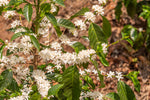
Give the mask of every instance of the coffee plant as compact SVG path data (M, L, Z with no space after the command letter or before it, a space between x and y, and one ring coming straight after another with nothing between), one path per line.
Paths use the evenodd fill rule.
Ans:
M105 66L109 66L109 63L106 59L109 47L117 42L110 44L108 43L108 39L111 35L111 25L104 15L104 10L103 6L106 4L106 0L98 0L99 4L93 5L91 9L85 7L67 19L57 17L59 10L60 6L65 7L64 0L35 0L32 2L25 0L0 0L0 14L7 20L11 20L16 19L11 24L11 28L6 31L14 32L14 33L10 41L0 39L1 46L0 49L0 66L2 70L0 77L0 100L80 100L105 100L109 99L114 100L136 100L134 93L130 87L124 82L120 80L125 77L129 79L133 82L136 91L140 92L140 84L137 78L139 72L135 71L131 72L127 75L123 75L122 72L114 72L110 71L107 73L98 67L100 66L99 61ZM91 77L91 75L97 76L97 82L101 82L99 88L105 87L104 78L113 78L118 80L117 87L117 93L113 92L106 95L103 94L98 91L95 91L96 87ZM128 32L124 32L122 40L126 40L130 42L133 35L137 33L136 29L131 26L126 26L125 28L130 28L133 32L130 39ZM76 41L72 41L72 39L67 36L67 33L72 34L72 37L81 38L85 39L89 44L88 48L80 42ZM144 18L150 23L150 17L144 11L140 16L145 16ZM102 17L102 26L95 23L97 17ZM84 36L78 35L78 31L85 32L83 31L88 31L88 35ZM24 25L22 18L24 18L28 21L28 25ZM51 40L52 35L57 35L56 39L52 41ZM74 49L73 53L69 51L65 47ZM148 9L150 8L144 5L143 9ZM54 34L49 31L53 29L55 30ZM137 40L134 35L133 40ZM136 38L139 37L140 33ZM78 20L76 19L78 16ZM150 26L148 23L148 27Z

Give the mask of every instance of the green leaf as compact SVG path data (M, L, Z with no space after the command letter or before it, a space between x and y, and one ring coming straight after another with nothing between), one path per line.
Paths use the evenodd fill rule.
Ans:
M138 71L132 71L134 72L130 72L126 77L132 81L136 90L136 91L140 92L140 84L137 78L137 77L139 73Z
M32 5L30 4L26 4L24 7L23 11L23 15L24 15L28 22L30 22L32 16L33 10Z
M57 21L58 25L69 29L74 29L75 28L74 24L70 21L65 19L58 19Z
M8 89L15 92L15 91L19 91L19 87L15 79L13 79L11 83L8 87Z
M95 88L95 84L94 84L92 79L88 76L84 76L83 79L91 86L94 91Z
M98 55L101 62L104 66L109 66L109 63L106 59L104 53L100 52L98 52L97 55Z
M81 90L80 89L79 73L78 68L76 66L72 66L68 67L64 72L63 75L63 82L64 86L63 87L64 93L63 93L67 98L67 100L79 100Z
M0 41L1 43L5 43L1 38Z
M150 15L147 20L147 25L149 29L150 27Z
M0 14L1 16L4 8L3 6L0 6Z
M62 6L66 6L64 4L64 1L62 0L53 0L54 2Z
M112 100L120 100L120 98L117 93L115 93L111 92L113 93L109 93L105 96L111 99Z
M124 39L129 42L131 45L132 47L134 43L135 42L132 42L136 40L138 36L138 32L137 29L130 25L126 25L126 27L125 25L121 32L122 36L122 38L126 38ZM125 37L130 37L128 38Z
M133 18L136 13L136 10L137 0L128 0L130 1L127 6L126 5L128 15Z
M82 8L81 10L76 13L72 16L69 18L72 19L79 16L84 15L84 13L89 11L89 8Z
M111 35L111 26L110 22L105 18L107 17L102 16L103 20L103 27L102 27L104 32L108 39Z
M6 45L5 44L1 46L0 49L0 58L2 58L3 53L3 49L4 49Z
M75 43L71 46L75 51L77 53L82 50L86 50L86 47L82 44L83 43L77 42Z
M38 50L39 52L40 50L40 45L38 40L32 35L30 37L31 41L33 44Z
M93 23L91 23L88 31L88 34L90 42L90 46L94 49L96 50L97 49L97 45L100 43L106 42L107 40L107 39L102 29L100 29L102 28L97 25Z
M41 16L44 16L44 14L49 12L51 8L51 7L50 3L44 3L40 6L40 10Z
M11 37L11 41L15 40L17 38L22 36L26 34L26 32L20 32L15 34Z
M63 84L58 84L53 86L49 89L48 94L48 96L55 95L56 97L59 91L63 86Z
M47 13L45 14L48 19L49 21L50 19L50 21L53 25L56 31L58 36L60 36L62 33L59 26L58 26L56 18L50 13Z
M122 2L120 2L122 1L118 2L116 7L115 8L115 16L117 20L120 20L120 16L122 13L121 9L122 7Z
M121 81L119 81L117 85L117 88L118 94L120 98L120 100L136 100L134 93L130 87L128 85Z
M97 70L100 81L101 85L100 88L106 87L105 86L104 81L104 77L100 72L98 68L98 64L97 61L95 61L91 60L91 61L94 65L94 66L96 69Z
M12 0L9 2L9 6L14 5L18 5L25 2L25 0Z
M12 83L13 77L13 72L10 70L6 70L4 71L3 71L1 75L3 78L3 80L0 80L0 91L1 91L6 88Z

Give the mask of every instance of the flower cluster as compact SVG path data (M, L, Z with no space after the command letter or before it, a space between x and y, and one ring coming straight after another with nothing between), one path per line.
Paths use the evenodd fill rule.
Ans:
M39 93L43 96L41 97L46 97L48 93L48 91L51 87L51 85L50 85L48 80L46 80L46 76L44 72L40 70L34 70L32 74L33 79L34 78L38 88Z
M21 96L13 97L8 100L28 100L29 96L28 96L31 91L32 91L31 88L28 88L27 85L24 85L23 89L21 90L22 94Z
M80 98L80 100L83 100L83 98L88 97L90 97L92 99L97 100L95 99L99 100L103 100L103 96L104 98L103 94L99 93L101 92L95 91L93 92L88 92L86 93L82 92Z
M0 0L0 6L3 6L8 5L9 1L7 0Z
M15 11L8 11L4 14L4 18L7 19L12 16L16 15Z

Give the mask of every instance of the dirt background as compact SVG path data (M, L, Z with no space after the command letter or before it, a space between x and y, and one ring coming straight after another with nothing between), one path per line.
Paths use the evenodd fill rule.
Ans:
M124 41L121 43L119 43L110 47L109 49L109 53L107 57L108 60L111 66L107 67L102 66L102 64L99 65L100 69L101 69L107 72L112 71L121 71L124 73L122 74L127 74L132 71L140 71L140 73L138 77L139 80L141 85L141 89L140 93L136 92L134 89L133 83L130 80L126 79L122 80L125 81L131 87L134 92L136 96L137 100L150 100L150 63L146 55L144 55L144 51L142 49L139 53L138 51L138 56L135 54L137 54L133 49L130 53L122 43L126 43ZM109 20L112 26L112 35L109 40L110 44L111 43L121 38L121 29L122 29L124 25L128 25L129 24L138 27L143 27L140 25L144 25L144 24L143 20L136 17L133 19L129 18L124 8L122 9L123 13L121 17L121 21L119 23L115 18L115 13L114 9L117 1L115 0L115 2L112 0L108 0L107 4L105 7L105 12L104 16ZM65 6L67 7L61 7L59 12L58 17L64 18L68 18L76 12L80 10L81 8L86 7L91 8L93 4L98 4L98 1L96 0L65 0ZM10 39L13 34L14 33L11 32L5 31L10 28L10 24L12 21L5 20L4 17L0 16L0 38L4 40L10 40ZM96 90L100 91L101 93L106 94L110 92L117 92L117 80L114 80L105 78L105 81L106 87L101 89L100 88L96 88ZM101 21L101 17L98 17L96 23L100 25L101 25L102 19ZM92 77L94 81L97 86L100 84L96 82L96 77ZM82 40L81 40L78 38L79 41L86 45L88 44ZM138 61L137 62L133 62L133 59L137 57L138 59ZM23 24L26 25L27 25L27 23L25 19L23 19ZM87 32L83 33L87 35ZM78 33L81 35L82 35L82 33Z

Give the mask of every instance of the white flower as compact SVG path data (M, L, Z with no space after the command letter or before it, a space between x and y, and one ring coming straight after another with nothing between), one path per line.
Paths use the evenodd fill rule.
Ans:
M10 2L7 0L0 0L0 6L4 6L8 4Z
M18 20L16 20L11 23L11 28L15 28L17 26L21 25L21 22Z
M80 69L79 73L81 74L79 75L82 75L86 73Z
M48 91L51 87L48 80L46 80L46 76L44 72L40 70L34 70L32 74L32 75L34 78L37 84L38 90L42 97L46 97L48 93Z
M57 69L61 69L63 67L59 64L55 66Z
M89 69L85 69L86 72L90 73L92 71Z
M98 0L99 2L99 4L106 4L106 0Z
M95 74L99 73L97 71L97 70L94 69L92 72Z
M117 73L116 77L118 80L119 82L121 78L122 80L123 78L122 72L117 72L116 70L116 75Z
M98 15L104 15L104 10L103 6L95 5L93 5L92 8Z
M98 100L103 100L103 95L100 93L99 92Z
M143 28L140 28L138 29L140 33L141 32L143 31Z
M110 70L108 74L107 72L107 78L112 78L112 76L115 76L115 73L111 71Z
M76 29L70 29L72 30L68 30L72 33L73 33L73 34L76 38L78 35L78 33Z
M46 67L47 73L51 73L55 70L51 68L53 67L49 65L49 66Z
M47 18L48 17L44 17L41 21L40 24L41 29L42 28L51 27L51 23L50 22Z
M91 12L86 12L84 15L85 19L90 21L95 22L96 18L94 14Z
M70 39L65 35L62 35L58 38L60 39L62 43L66 44L70 43Z
M106 43L102 43L102 49L104 54L106 54L108 52L107 49L107 44Z
M81 30L86 30L86 25L82 20L78 20L74 22L75 26L79 26Z
M29 96L28 96L31 91L32 91L31 88L28 88L27 85L24 85L23 89L21 90L22 94L21 96L13 97L8 100L28 100Z
M62 48L60 44L61 43L56 42L52 42L51 44L51 48L55 49L56 50L61 50Z
M15 13L15 11L7 11L4 15L5 19L7 19L11 16L17 15Z
M100 92L96 91L92 92L87 92L85 95L85 97L95 98L93 99L96 100L98 99L99 100L103 100L103 96Z
M48 33L49 32L49 28L45 27L47 28L39 28L38 30L38 34L44 35Z
M27 58L29 62L31 60L34 59L34 56L32 55L31 55Z
M14 33L25 32L27 31L23 28L17 28Z
M57 11L57 7L53 4L51 4L51 8L50 12L52 12L52 13Z

